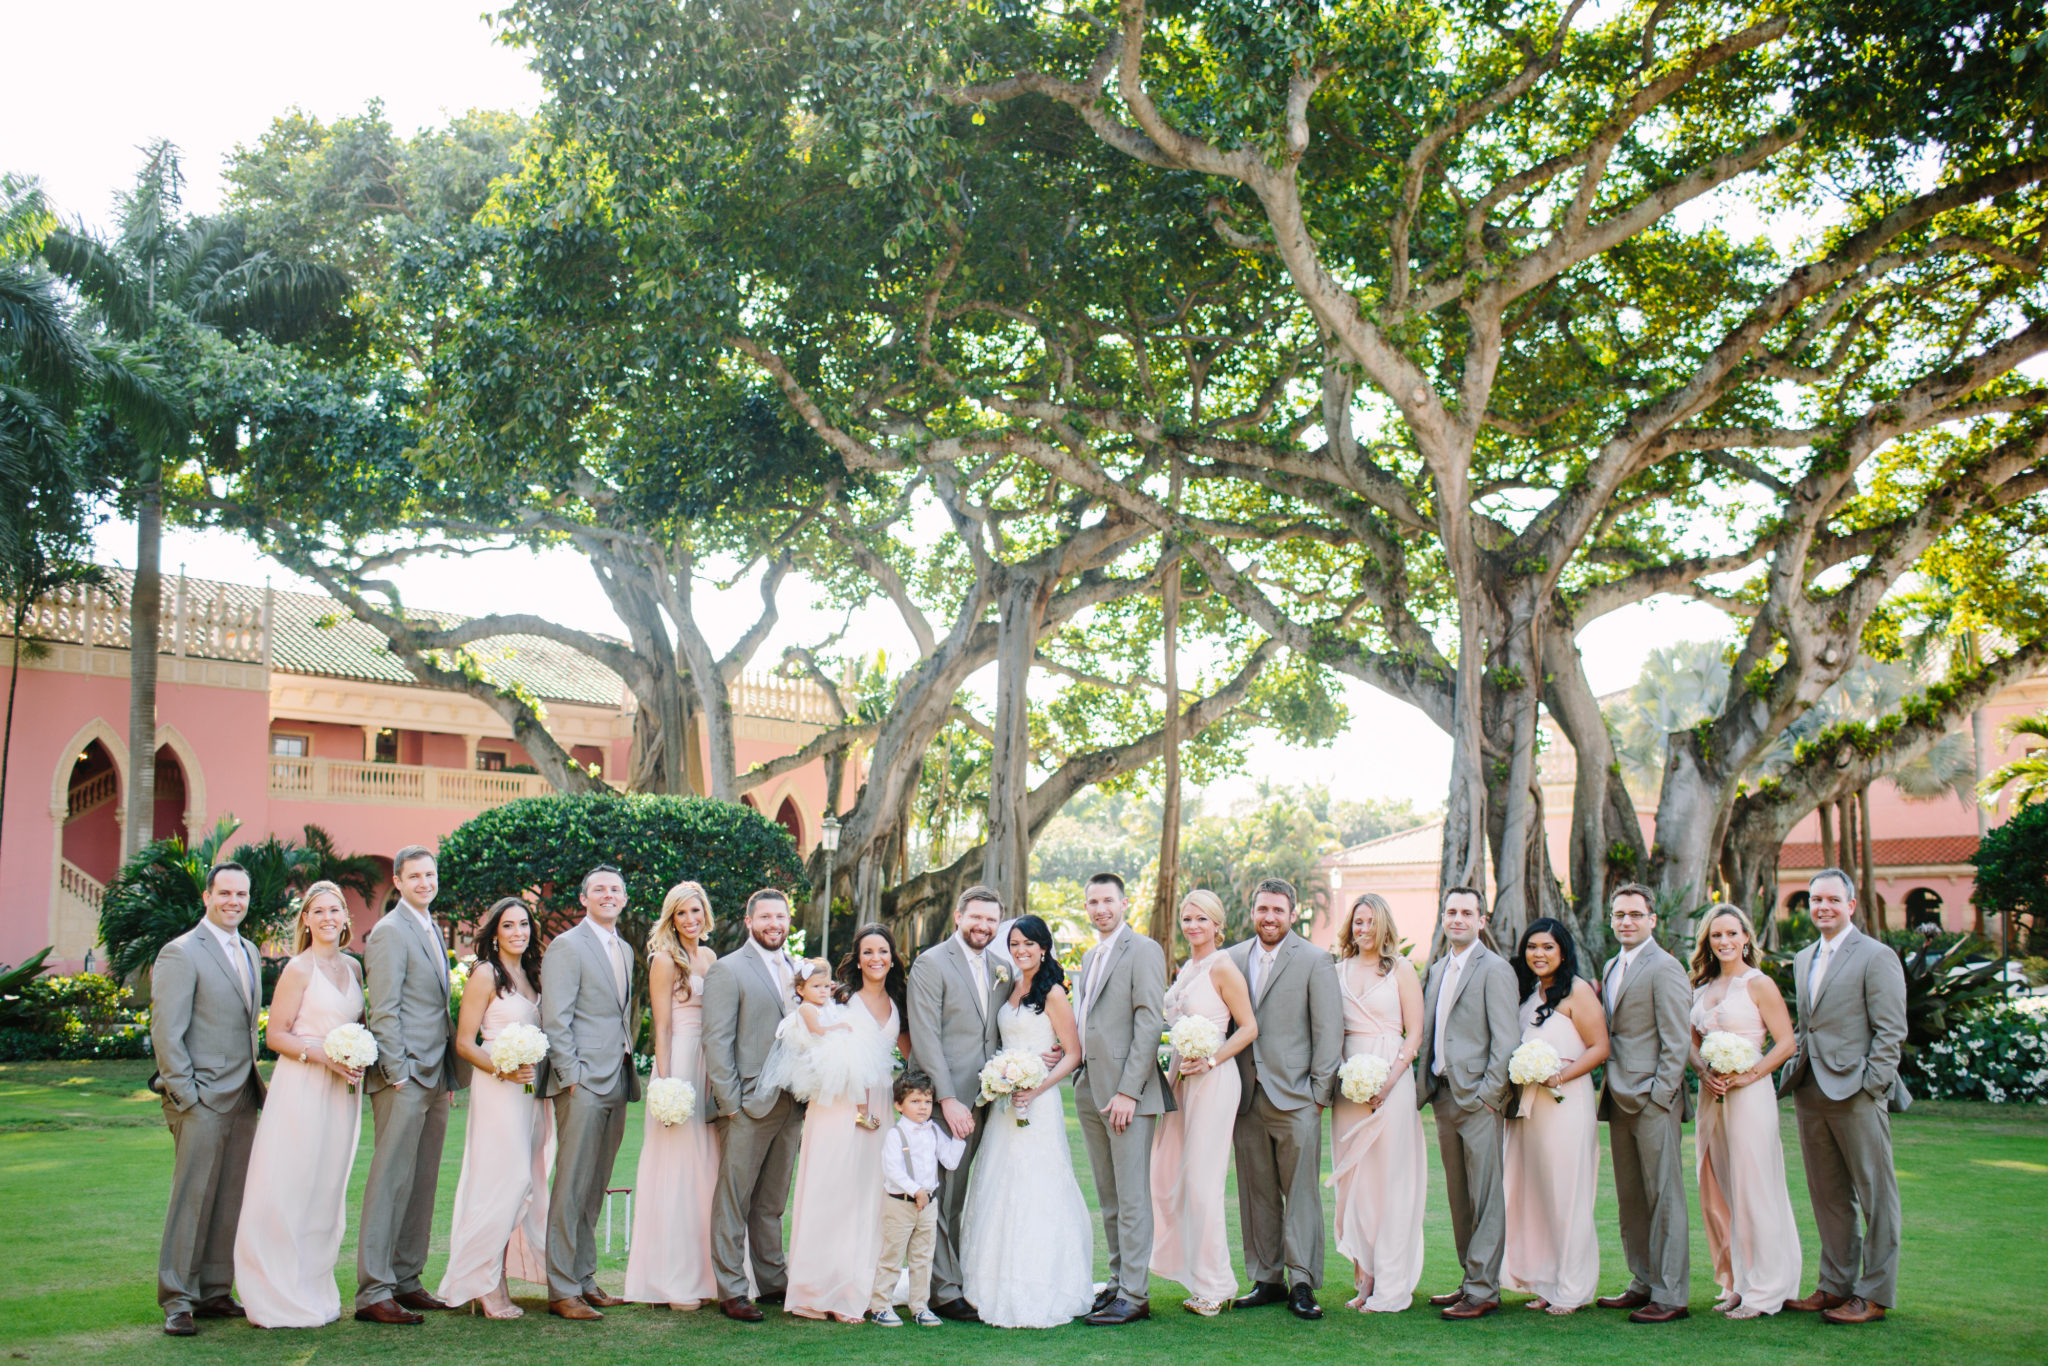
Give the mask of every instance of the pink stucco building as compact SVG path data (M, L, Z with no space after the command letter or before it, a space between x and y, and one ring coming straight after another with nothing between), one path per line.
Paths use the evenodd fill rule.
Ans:
M203 836L223 814L240 819L237 842L272 834L299 841L308 823L326 828L340 850L382 858L411 842L431 846L483 808L550 790L496 713L465 695L423 687L383 648L382 639L323 596L179 577L166 580L159 655L157 784L153 835ZM114 571L106 588L67 590L35 605L24 632L46 643L42 657L16 659L15 642L0 633L0 657L19 673L0 838L0 963L17 963L49 944L52 968L75 969L97 942L97 900L118 867L125 815L130 666L126 571ZM635 705L617 677L582 654L550 641L524 636L492 639L472 648L495 680L522 686L545 701L548 730L582 762L627 786ZM830 719L826 699L814 685L751 676L734 688L739 769L796 751ZM825 776L816 761L748 793L746 801L784 824L808 852L824 814Z

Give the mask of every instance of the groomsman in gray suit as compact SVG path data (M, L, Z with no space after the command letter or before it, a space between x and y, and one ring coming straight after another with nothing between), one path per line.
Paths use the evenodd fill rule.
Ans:
M1251 915L1256 936L1226 950L1247 980L1259 1033L1252 1046L1236 1054L1243 1086L1233 1138L1246 1266L1253 1290L1233 1303L1241 1309L1285 1301L1296 1316L1310 1321L1324 1316L1314 1294L1323 1279L1325 1231L1320 1186L1322 1111L1334 1101L1343 1045L1342 1005L1331 954L1293 932L1297 900L1294 886L1281 878L1267 878L1256 885Z
M547 1094L552 1097L557 1141L553 1183L549 1198L546 1254L550 1313L569 1320L602 1319L601 1309L626 1302L597 1285L596 1224L624 1130L627 1104L640 1096L628 1019L634 956L615 928L629 898L622 873L618 868L602 864L585 875L580 893L584 919L549 942L543 959L540 1000L543 1030L549 1042Z
M1158 1115L1173 1107L1156 1060L1164 1020L1165 956L1158 943L1127 927L1125 885L1115 873L1095 874L1084 887L1085 910L1099 938L1080 963L1077 1018L1084 1063L1074 1075L1077 1110L1094 1177L1109 1256L1110 1278L1085 1321L1103 1327L1149 1318L1148 1273L1153 1237L1150 1156Z
M1604 974L1603 995L1612 1048L1605 1070L1597 1118L1608 1122L1623 1248L1632 1279L1623 1294L1599 1298L1601 1307L1629 1309L1633 1323L1663 1323L1689 1316L1689 1220L1683 1181L1683 1123L1691 1117L1691 1099L1683 1081L1691 1047L1691 988L1684 967L1655 941L1656 916L1650 889L1632 882L1617 889L1610 900L1611 923L1621 948Z
M1011 977L989 949L1004 910L996 891L978 884L961 891L954 911L955 935L919 954L911 966L907 993L908 1027L917 1064L930 1076L939 1108L938 1121L966 1145L956 1168L940 1173L938 1229L933 1265L932 1310L940 1316L958 1321L979 1321L976 1309L963 1297L960 1221L972 1162L979 1145L985 1108L978 1103L980 1069L998 1050L997 1012L1008 993Z
M749 1295L748 1254L760 1302L781 1303L788 1282L781 1223L797 1158L805 1107L794 1095L757 1084L784 1015L795 1008L793 964L784 947L791 919L786 894L766 887L750 895L744 915L748 941L711 965L703 984L702 1028L712 1113L722 1130L723 1142L712 1217L712 1252L721 1312L740 1322L759 1322L765 1317Z
M1441 919L1448 951L1431 966L1425 989L1422 1036L1417 1056L1419 1102L1432 1104L1456 1247L1465 1278L1458 1290L1430 1297L1447 1320L1476 1319L1499 1309L1498 1281L1504 1248L1505 1216L1502 1119L1510 1098L1509 1061L1520 1040L1517 978L1510 964L1479 940L1488 917L1481 891L1458 886L1444 892Z
M1879 1322L1896 1299L1901 1213L1889 1128L1889 1111L1905 1109L1912 1101L1897 1072L1907 1026L1904 972L1897 953L1854 927L1855 893L1846 873L1829 868L1809 882L1809 911L1822 937L1796 956L1797 1050L1784 1071L1779 1094L1792 1094L1810 1197L1822 1246L1818 1290L1806 1298L1787 1302L1786 1309L1819 1313L1830 1324Z
M397 851L392 874L401 901L371 931L365 945L367 1024L378 1046L378 1059L364 1077L374 1120L374 1149L359 1222L357 1320L391 1324L423 1323L421 1312L450 1307L421 1287L435 1208L435 1197L452 1091L467 1086L467 1071L456 1053L450 1003L450 965L445 942L429 911L438 890L437 861L428 849L415 845Z
M265 1091L256 1067L262 977L255 949L236 930L248 910L250 878L240 864L228 862L210 868L202 896L204 919L165 945L152 966L151 1040L158 1076L152 1080L174 1140L175 1165L158 1264L158 1294L166 1335L193 1336L196 1318L243 1318L244 1310L232 1297L233 1249L249 1156Z

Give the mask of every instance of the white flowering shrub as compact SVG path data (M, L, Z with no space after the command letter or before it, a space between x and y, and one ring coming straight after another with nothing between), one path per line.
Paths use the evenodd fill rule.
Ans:
M1911 1051L1900 1069L1914 1095L1923 1098L1986 1100L1996 1103L2048 1104L2048 998L2026 998L1971 1012L1958 1020L1942 1039Z

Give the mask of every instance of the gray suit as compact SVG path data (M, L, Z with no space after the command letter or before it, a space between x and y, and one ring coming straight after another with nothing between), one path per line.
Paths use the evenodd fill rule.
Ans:
M1277 947L1271 969L1255 973L1251 954L1262 947L1254 937L1226 950L1249 984L1259 1032L1251 1047L1237 1053L1242 1088L1233 1141L1247 1274L1257 1284L1291 1282L1319 1288L1323 1278L1325 1233L1320 1191L1322 1108L1333 1103L1344 1044L1341 998L1332 957L1297 934L1289 933Z
M1798 1000L1797 1051L1783 1073L1779 1091L1793 1096L1808 1187L1822 1246L1818 1288L1843 1297L1857 1296L1888 1307L1896 1304L1901 1208L1891 1148L1888 1106L1902 1110L1912 1101L1896 1071L1907 1030L1905 980L1899 957L1887 945L1859 932L1844 932L1821 981L1817 999L1810 997L1811 967L1819 944L1801 950L1795 961ZM1859 1236L1858 1210L1865 1226Z
M162 1093L163 1111L174 1140L175 1165L159 1258L158 1301L167 1315L191 1311L197 1303L229 1294L233 1278L233 1247L243 1196L244 1180L265 1089L256 1068L261 973L253 946L237 936L243 962L233 964L209 926L202 924L170 941L159 954L152 971L151 1040Z
M1454 989L1442 1039L1437 1037L1437 1004L1450 956L1432 963L1425 988L1422 1032L1418 1055L1418 1103L1432 1103L1457 1253L1464 1273L1463 1290L1469 1298L1482 1302L1497 1300L1499 1273L1504 1249L1505 1217L1502 1118L1511 1097L1508 1062L1520 1041L1518 982L1510 964L1482 943L1474 944ZM1439 1055L1444 1065L1440 1076L1435 1069Z
M992 954L985 954L988 988L978 999L972 972L958 934L922 952L912 964L907 991L908 1024L915 1066L932 1078L936 1101L955 1100L973 1110L976 1124L954 1169L941 1171L937 1238L933 1262L932 1301L938 1304L962 1297L961 1239L960 1220L971 1166L982 1136L986 1113L977 1103L980 1068L999 1050L997 1012L1009 990L1012 972Z
M1683 1082L1691 1047L1690 985L1679 961L1653 941L1645 942L1622 975L1619 992L1612 989L1617 957L1607 970L1603 994L1612 1050L1606 1065L1597 1118L1608 1122L1624 1256L1631 1273L1629 1291L1647 1293L1655 1304L1683 1308L1689 1301L1689 1232L1683 1173L1683 1123L1691 1117L1691 1097Z
M1108 1253L1111 1280L1134 1305L1147 1303L1153 1233L1150 1155L1158 1115L1174 1106L1157 1064L1158 1046L1164 1024L1165 954L1157 943L1127 926L1118 930L1106 956L1100 945L1087 951L1081 963L1076 1000L1085 1003L1082 1069L1074 1074L1077 1108L1096 1186ZM1102 1112L1119 1093L1136 1100L1136 1114L1121 1134L1112 1131Z
M781 1294L787 1283L782 1224L800 1141L805 1106L786 1091L757 1085L782 1019L796 1004L750 940L712 964L703 981L702 1025L707 1079L713 1113L722 1122L723 1142L712 1217L712 1249L717 1290L721 1299L743 1298L749 1294L748 1259L750 1253L754 1285L761 1294Z
M546 1258L550 1301L568 1299L596 1289L596 1223L623 1134L627 1104L640 1095L627 1017L632 972L630 951L584 919L549 942L543 958L540 999L543 1029L549 1041L549 1073L544 1092L552 1097L557 1141L553 1183L549 1198ZM624 954L626 989L622 994L614 957Z
M378 1060L364 1076L374 1120L373 1160L365 1185L359 1231L357 1308L420 1289L434 1217L437 1182L448 1119L450 1092L466 1086L468 1070L456 1054L450 1002L449 963L438 929L425 927L410 908L401 903L378 921L365 942L365 989L368 997L367 1024L378 1045Z

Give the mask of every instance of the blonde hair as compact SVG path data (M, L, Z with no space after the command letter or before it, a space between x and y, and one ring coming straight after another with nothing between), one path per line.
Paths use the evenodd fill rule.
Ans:
M685 1002L691 998L693 969L689 954L684 951L681 938L674 928L675 914L686 904L694 900L701 909L704 923L697 942L702 946L710 937L714 922L710 899L704 888L697 881L685 880L672 887L665 895L660 914L648 935L647 952L650 960L657 954L665 954L675 963L678 975L674 999Z
M825 958L802 958L793 963L791 989L796 999L801 999L802 988L815 977L823 977L829 989L833 985L830 965Z
M1370 947L1377 953L1379 961L1378 971L1383 975L1391 971L1395 960L1400 957L1399 933L1390 905L1378 893L1366 892L1356 898L1339 926L1338 939L1339 960L1358 956L1364 949L1354 936L1354 926L1360 907L1371 909L1373 915L1370 933Z
M1227 916L1223 902L1217 894L1205 888L1197 888L1186 894L1181 900L1183 910L1191 906L1200 912L1215 924L1220 935L1227 927Z
M1697 988L1721 974L1720 961L1710 945L1710 933L1714 923L1719 917L1732 915L1738 920L1746 937L1741 960L1749 967L1756 968L1759 964L1756 933L1750 917L1739 907L1726 903L1715 903L1701 921L1697 932L1696 945L1689 964L1689 977L1692 985Z
M312 935L305 921L305 913L317 896L332 894L338 901L346 915L348 911L347 899L341 888L334 881L322 880L309 885L303 893L295 920L293 954L304 953L312 944ZM336 947L345 947L351 942L352 925L345 921Z

